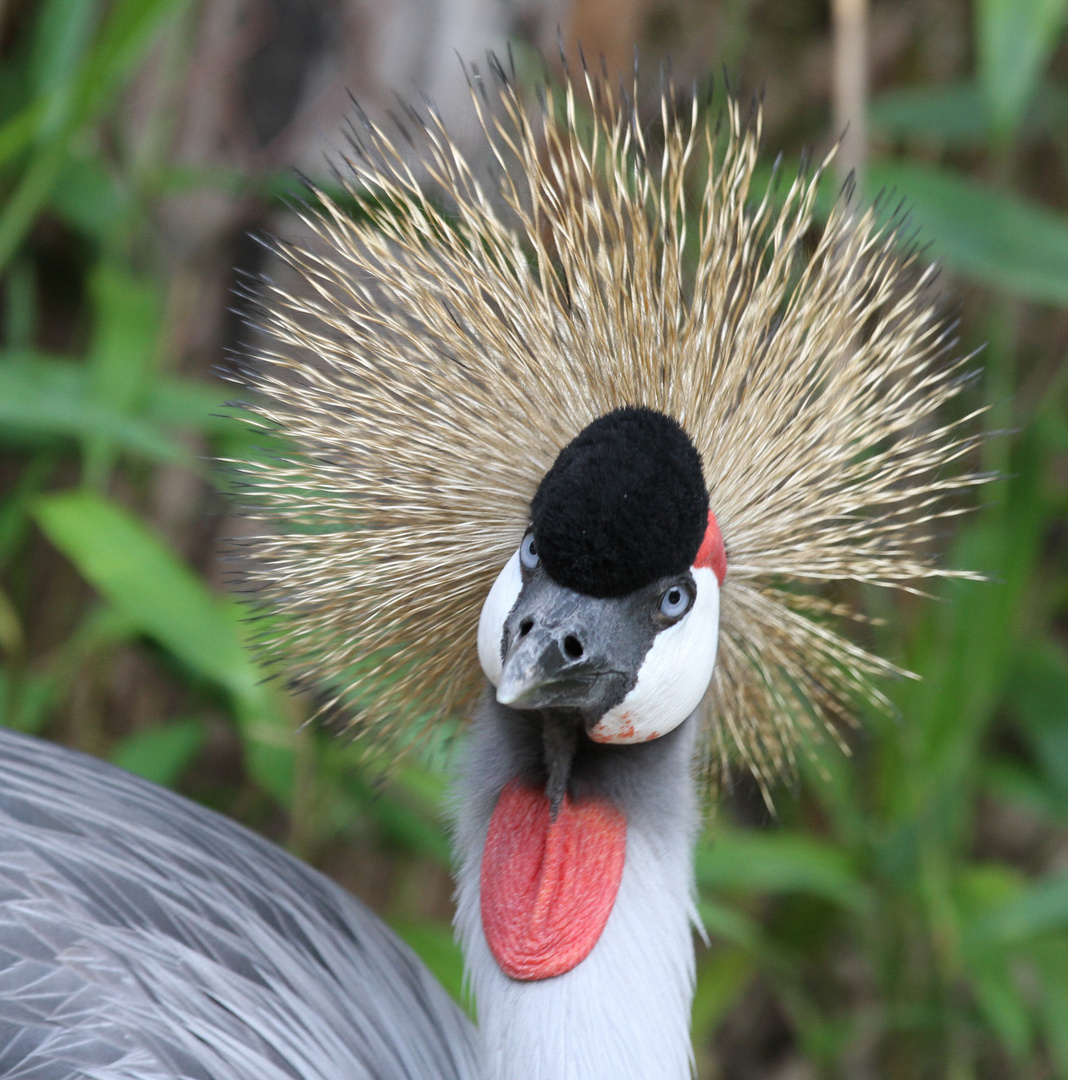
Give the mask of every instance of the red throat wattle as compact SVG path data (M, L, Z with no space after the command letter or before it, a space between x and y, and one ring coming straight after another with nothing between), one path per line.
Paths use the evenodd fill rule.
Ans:
M714 572L721 587L726 576L727 562L725 546L717 521L713 512L709 509L708 516L708 525L703 539L694 561L694 566L700 568L711 568Z
M562 974L577 966L592 951L611 913L622 876L626 845L626 817L608 799L588 798L574 802L566 795L553 821L546 793L514 779L503 788L491 819L481 865L481 919L489 947L503 972L516 980L539 980Z

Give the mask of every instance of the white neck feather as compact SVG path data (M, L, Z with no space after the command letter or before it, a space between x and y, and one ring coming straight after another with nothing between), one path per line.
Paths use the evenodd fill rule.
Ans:
M479 884L481 857L490 818L502 785L531 766L538 751L518 715L490 702L472 731L459 781L455 824L458 874L456 923L476 1004L491 1080L687 1080L692 1074L690 1015L694 982L693 928L697 920L693 899L693 846L698 815L691 765L696 722L691 718L668 736L644 746L608 748L615 758L600 780L628 817L626 860L617 899L603 933L590 955L572 971L551 979L522 982L504 976L491 954L482 929Z

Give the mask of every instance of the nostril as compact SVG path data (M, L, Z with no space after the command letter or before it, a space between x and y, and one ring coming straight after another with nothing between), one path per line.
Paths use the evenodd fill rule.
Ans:
M578 659L582 657L584 651L583 646L579 639L573 635L566 635L564 642L564 650L567 656L572 659Z
M534 623L532 619L525 619L520 623L519 632L520 630L519 637L524 637L532 630Z

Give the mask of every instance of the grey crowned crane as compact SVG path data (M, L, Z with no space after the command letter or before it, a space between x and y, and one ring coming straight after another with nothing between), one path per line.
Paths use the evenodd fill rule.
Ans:
M887 224L841 200L819 230L812 224L819 170L777 190L756 183L760 119L728 100L722 132L667 93L655 139L639 126L628 98L589 76L530 107L498 69L472 85L493 168L484 182L431 111L405 119L403 146L367 120L352 131L347 208L318 191L304 215L314 240L277 249L303 281L298 293L264 282L256 318L261 334L242 376L255 395L245 417L287 440L285 456L242 466L252 514L264 523L243 567L247 584L270 617L265 653L351 720L359 736L397 753L468 716L453 800L458 931L478 1012L477 1033L413 957L361 906L309 869L220 817L96 762L10 734L0 737L0 1066L4 1077L488 1078L495 1080L681 1080L690 1075L689 1014L694 981L692 853L706 776L738 756L766 783L792 764L795 725L833 733L895 668L838 635L832 621L849 612L818 587L837 580L896 587L935 573L925 525L948 511L945 499L978 479L946 470L969 451L965 424L936 418L962 382L931 282Z

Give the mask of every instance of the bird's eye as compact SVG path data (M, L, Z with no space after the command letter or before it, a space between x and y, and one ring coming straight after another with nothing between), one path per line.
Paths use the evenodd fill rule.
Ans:
M522 567L526 570L530 571L535 569L539 562L539 558L533 533L527 533L521 544L520 551L520 560Z
M692 589L688 585L680 583L671 587L663 594L660 604L660 613L667 619L676 620L682 617L690 608L693 597Z

